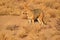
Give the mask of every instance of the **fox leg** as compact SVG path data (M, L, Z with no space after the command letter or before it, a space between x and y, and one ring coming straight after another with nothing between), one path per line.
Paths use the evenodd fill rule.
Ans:
M32 24L34 24L34 20L32 18L31 22L32 20Z
M37 19L40 24L44 24L42 20L43 20L43 13L41 13L39 17L38 19L37 17Z
M34 24L34 20L32 19L30 19L29 18L28 23L33 24Z
M41 21L38 17L37 21L38 19L39 24L42 24L43 25L42 19Z

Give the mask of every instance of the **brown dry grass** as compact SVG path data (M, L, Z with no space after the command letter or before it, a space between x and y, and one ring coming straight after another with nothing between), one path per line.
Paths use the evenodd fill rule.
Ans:
M0 0L0 40L60 40L60 0ZM39 22L29 23L28 20L27 14L29 14L31 16L30 14L33 13L31 14L36 13L41 13L37 11L33 12L34 11L31 11L35 9L39 9L43 10L41 11L43 15L43 18L41 14L38 14L41 16L37 17L40 19L41 22L42 19L43 25L41 24L39 24Z

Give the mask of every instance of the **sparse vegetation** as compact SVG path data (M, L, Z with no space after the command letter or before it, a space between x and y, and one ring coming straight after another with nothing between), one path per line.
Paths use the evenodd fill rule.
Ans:
M6 29L9 30L13 31L18 30L18 27L20 26L14 25L8 25Z
M60 0L0 0L0 40L60 40ZM42 22L44 23L41 23Z

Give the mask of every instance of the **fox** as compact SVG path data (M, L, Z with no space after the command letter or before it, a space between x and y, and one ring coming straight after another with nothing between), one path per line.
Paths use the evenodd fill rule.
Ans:
M32 10L28 10L27 13L28 22L31 23L40 22L38 23L43 24L42 20L43 18L43 13L41 12L42 13L38 12L40 10L38 9L33 9L35 10L30 11ZM33 12L34 11L36 12Z
M39 9L35 8L37 9L32 9L32 10L27 7L25 7L25 10L27 14L27 18L29 23L33 23L33 25L36 21L37 22L41 24L43 24L43 16L44 16L42 11L40 10L42 9L37 8Z

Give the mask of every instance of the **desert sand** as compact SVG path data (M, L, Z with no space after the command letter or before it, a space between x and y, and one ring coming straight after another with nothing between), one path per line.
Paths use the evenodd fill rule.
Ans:
M0 40L60 40L60 0L0 0ZM31 21L32 19L33 21L34 22ZM39 10L34 10L37 9ZM40 16L37 16L38 15ZM37 20L38 19L40 20Z

